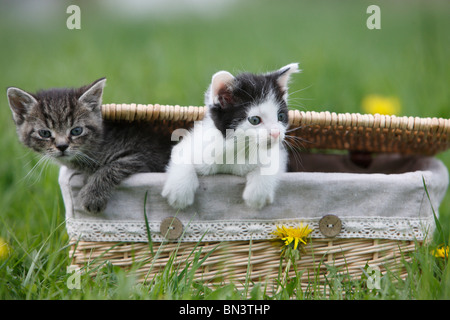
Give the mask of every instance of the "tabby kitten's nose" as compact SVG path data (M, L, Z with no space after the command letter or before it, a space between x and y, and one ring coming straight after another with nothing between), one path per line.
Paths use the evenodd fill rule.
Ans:
M59 144L61 145L56 145L56 148L62 152L64 152L67 148L68 150L69 145L67 144Z

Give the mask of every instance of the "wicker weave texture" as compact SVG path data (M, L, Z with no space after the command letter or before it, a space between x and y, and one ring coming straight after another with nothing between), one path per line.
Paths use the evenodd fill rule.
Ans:
M402 117L375 114L339 113L289 110L289 120L291 129L299 128L289 134L301 137L303 142L300 148L334 149L380 153L393 153L433 155L446 150L450 147L450 119L436 118ZM195 121L202 120L205 114L206 107L186 106L188 107L153 104L104 104L102 110L105 119L116 121L157 121L165 124L169 130L178 127L188 127Z
M245 283L260 283L274 289L280 277L280 271L286 267L285 261L280 258L280 249L270 240L249 241L153 243L154 257L150 252L148 243L108 242L96 242L78 241L73 243L70 255L74 266L93 268L109 261L114 265L133 270L142 281L150 281L162 271L170 261L174 261L173 265L180 272L187 266L192 267L191 261L200 249L200 258L209 256L195 272L195 279L212 285L232 282L239 286ZM340 114L325 112L305 112L291 109L289 113L290 129L295 129L288 134L300 137L304 141L300 148L341 149L353 151L433 155L450 147L450 120L437 118L421 118L386 116L382 115ZM406 271L402 266L402 259L415 250L417 243L410 241L375 239L314 239L305 247L306 252L298 262L296 267L302 274L301 279L302 287L307 288L313 280L321 286L326 285L329 270L328 266L336 267L354 279L360 279L365 266L379 267L382 273L388 269L397 273L400 278L406 278ZM103 116L106 120L117 121L146 121L156 126L158 130L171 131L177 128L190 128L195 121L202 120L206 111L206 107L129 104L104 104L102 110ZM296 276L292 266L288 277Z
M201 251L199 260L209 253L207 258L195 272L195 280L210 284L235 283L238 287L247 282L254 283L261 283L269 288L275 288L277 279L281 279L279 274L280 266L280 248L274 245L274 241L268 240L244 241L189 243L153 243L153 248L156 259L152 258L148 243L81 242L73 244L71 254L72 264L81 268L87 264L92 269L106 261L126 269L133 269L141 280L150 282L156 276L162 272L168 262L175 258L173 265L180 273L193 260L196 252ZM306 288L313 281L322 286L326 284L328 271L327 266L339 268L341 273L350 275L352 279L360 279L364 268L368 264L372 267L379 267L383 275L387 268L401 278L406 278L406 271L402 266L402 259L410 252L415 250L416 244L411 241L356 239L314 239L305 247L306 252L297 263L297 269L302 272L301 285ZM290 267L289 277L295 277L294 268ZM282 271L287 266L283 258Z

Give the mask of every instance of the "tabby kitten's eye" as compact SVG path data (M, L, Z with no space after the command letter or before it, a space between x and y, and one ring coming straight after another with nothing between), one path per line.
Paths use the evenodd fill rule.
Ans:
M252 116L248 118L248 121L253 125L258 125L262 121L260 117L258 116Z
M283 122L286 121L287 116L286 115L285 113L279 113L278 116L278 120L279 122Z
M40 136L41 137L46 139L51 137L51 133L50 131L45 129L42 129L38 131L38 132Z
M81 135L82 131L83 133L83 128L79 127L76 127L72 129L70 133L71 133L72 136L77 136Z

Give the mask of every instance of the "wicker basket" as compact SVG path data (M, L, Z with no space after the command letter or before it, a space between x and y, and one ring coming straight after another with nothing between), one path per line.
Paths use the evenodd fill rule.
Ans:
M450 145L450 119L435 118L402 117L374 114L376 115L349 113L341 114L326 112L306 112L295 110L289 110L289 116L290 128L300 128L291 133L307 141L303 146L307 148L351 150L355 151L393 153L433 155L448 149ZM123 104L105 104L103 108L103 114L105 119L116 121L151 121L170 128L188 127L195 121L202 120L205 113L205 107L187 107L160 105Z
M169 261L174 261L172 267L180 274L186 266L193 263L195 253L201 252L198 259L202 260L208 253L208 257L195 272L193 279L213 286L231 282L238 288L251 288L255 283L259 283L269 294L275 292L278 282L285 276L286 260L280 260L280 249L268 240L257 240L255 241L238 241L191 243L186 242L176 243L155 243L153 256L147 243L115 242L97 242L81 241L73 245L72 255L74 264L78 268L88 265L90 269L94 269L108 261L115 265L130 270L143 282L150 282L164 270ZM404 279L407 273L403 263L410 259L408 254L416 250L417 243L413 241L401 241L382 239L314 239L306 248L306 252L297 263L297 269L301 273L300 285L304 291L313 286L321 290L331 280L328 276L331 268L336 268L349 279L359 280L368 264L377 269L384 275L388 269L390 276ZM288 277L298 276L292 266L288 272Z
M230 176L204 177L201 183L204 193L199 196L199 205L182 213L173 211L159 196L165 173L154 173L150 176L132 177L123 182L104 214L96 217L83 213L74 200L83 180L65 168L61 169L60 182L66 207L66 227L73 242L71 254L73 265L94 267L108 261L115 265L134 270L142 280L150 281L161 272L169 261L180 271L187 266L192 267L193 258L206 259L195 271L195 279L212 284L230 282L240 285L261 282L272 289L286 264L280 257L280 248L270 234L278 224L295 225L303 221L315 229L301 259L297 263L297 269L302 271L302 286L307 287L315 280L319 286L326 284L328 267L333 266L358 279L366 266L379 267L382 273L387 269L394 271L401 277L406 277L401 261L434 231L433 208L436 212L445 194L448 183L448 172L443 164L430 156L449 148L450 121L446 119L428 119L394 116L303 112L291 110L289 114L291 128L300 128L292 133L307 141L304 148L325 149L337 149L368 153L390 154L381 162L391 164L405 159L418 165L403 166L400 172L376 171L357 166L353 174L342 170L336 185L355 183L355 189L362 189L352 179L357 178L375 179L389 188L397 175L413 185L410 190L405 190L403 195L392 190L384 206L376 207L377 196L383 196L383 190L374 195L373 207L361 200L354 208L329 209L340 203L331 191L324 190L323 194L331 199L331 207L322 208L320 200L308 209L299 210L299 204L291 201L291 210L276 205L263 210L263 219L256 213L249 212L239 199L241 194L239 188L230 188L228 196L233 200L218 208L207 206L214 192L224 192L215 188L215 179L222 179L220 184L243 185L241 177ZM104 119L114 121L145 121L164 130L189 127L204 116L205 108L156 105L108 104L103 106ZM342 224L342 231L332 238L320 232L320 222L325 214L336 214ZM182 223L182 236L168 239L161 229L164 219ZM292 190L291 197L300 199L295 190L295 183L307 173L286 173L286 187L282 194ZM318 179L315 175L322 174L319 179L336 178L317 172L310 172L309 183ZM132 219L121 217L122 212L135 212ZM360 210L366 206L373 209L367 216ZM427 199L423 186L425 180L431 198ZM145 208L143 196L149 191L149 202ZM404 202L410 193L412 199L409 207ZM232 213L229 218L223 213L227 210ZM150 235L153 253L149 249ZM294 268L290 268L290 276L294 275ZM148 222L143 216L147 212ZM348 188L342 193L350 193Z

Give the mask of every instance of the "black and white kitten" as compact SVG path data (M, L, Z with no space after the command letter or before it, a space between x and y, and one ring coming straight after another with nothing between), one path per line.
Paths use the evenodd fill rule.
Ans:
M299 72L298 64L293 63L273 72L260 75L245 73L234 76L228 72L221 71L213 75L211 84L206 94L205 101L208 110L203 121L195 123L193 129L188 132L173 132L184 138L173 148L170 162L167 169L168 175L162 194L173 208L182 209L193 204L196 191L199 185L197 175L207 175L223 173L245 176L247 181L242 198L249 207L259 209L273 202L280 174L286 171L288 157L283 142L288 125L287 86L291 74ZM175 141L179 137L171 136Z
M7 89L7 94L20 141L25 145L45 157L51 158L63 165L86 174L87 180L79 195L79 200L84 208L91 213L97 213L105 209L108 200L112 191L123 179L137 172L163 172L169 160L171 147L170 136L165 137L155 134L151 125L138 123L131 124L127 123L103 121L101 111L102 97L106 79L102 78L89 85L76 89L52 89L40 91L35 94L31 94L17 88L11 87Z

